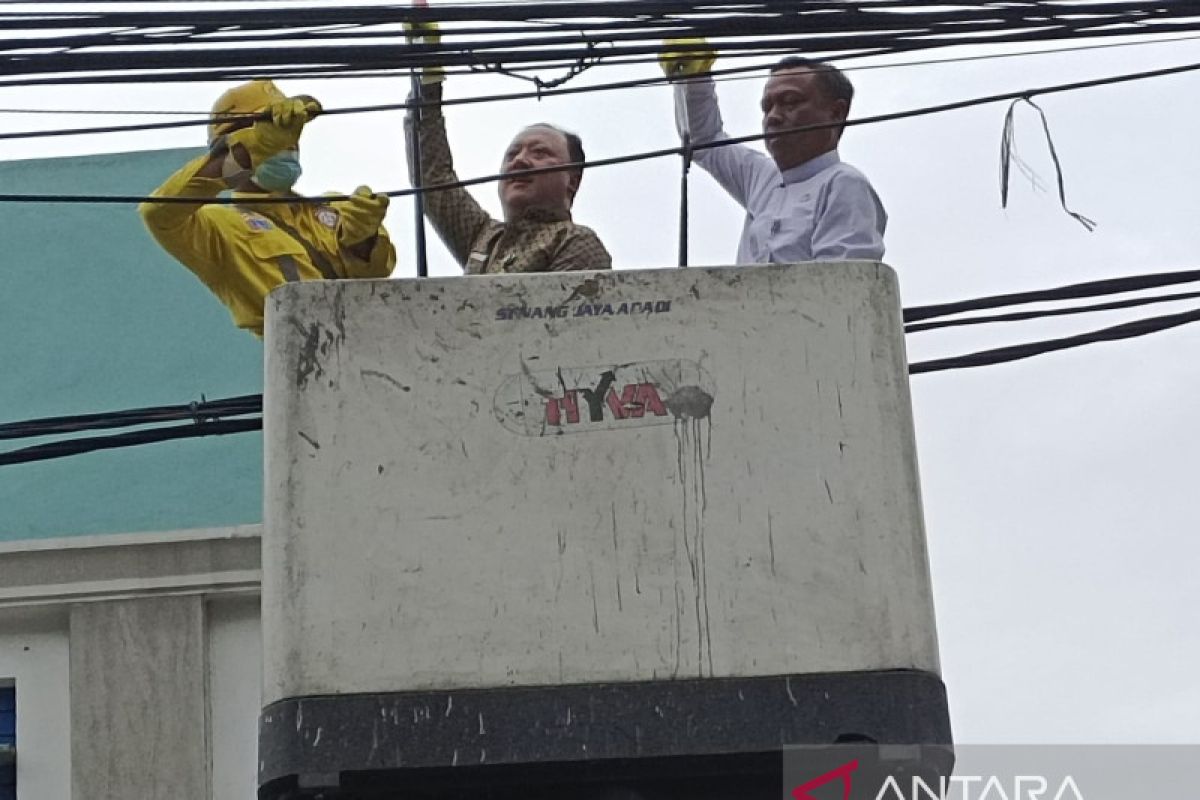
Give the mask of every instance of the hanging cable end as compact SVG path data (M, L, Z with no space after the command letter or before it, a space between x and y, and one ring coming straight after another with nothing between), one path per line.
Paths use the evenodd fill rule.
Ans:
M1088 232L1094 232L1098 225L1096 222L1076 212L1067 212L1082 225L1083 225Z

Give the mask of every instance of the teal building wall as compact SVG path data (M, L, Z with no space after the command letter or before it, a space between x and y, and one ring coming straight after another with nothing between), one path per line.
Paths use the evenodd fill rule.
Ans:
M251 335L234 327L226 310L185 268L159 249L144 228L134 205L1 203L0 208L0 263L4 277L0 300L0 422L182 403L262 392L262 344ZM40 462L0 466L0 541L117 532L160 531L251 523L261 521L261 432L144 445ZM199 151L185 149L0 163L0 193L145 195ZM0 452L50 440L0 440ZM103 435L117 431L97 431L78 435Z

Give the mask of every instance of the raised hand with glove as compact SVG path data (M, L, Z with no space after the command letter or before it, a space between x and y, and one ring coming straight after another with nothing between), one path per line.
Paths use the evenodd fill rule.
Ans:
M232 148L235 144L244 147L254 166L280 151L297 149L303 126L322 111L320 104L313 98L287 98L270 103L265 112L270 118L257 121L252 126L238 129L226 135L226 143Z
M269 191L285 191L295 184L301 173L297 151L300 135L305 124L321 112L321 104L310 96L285 97L271 81L261 80L241 85L223 95L213 107L214 122L209 126L210 145L226 148L227 153L221 165L221 174L231 186L236 186L250 172L255 183ZM226 119L231 115L251 115L265 116L249 125L244 121Z
M672 80L682 80L709 74L717 58L717 53L704 38L680 38L664 40L664 51L660 53L658 60L666 77Z
M437 22L405 22L404 28L409 44L418 43L428 45L438 45L441 41L440 27ZM432 65L421 68L420 79L422 84L430 84L439 83L445 80L445 71L442 66Z
M364 185L358 187L349 199L336 204L339 215L337 234L339 244L348 248L373 240L378 234L386 214L390 200L387 195L373 193L369 187Z

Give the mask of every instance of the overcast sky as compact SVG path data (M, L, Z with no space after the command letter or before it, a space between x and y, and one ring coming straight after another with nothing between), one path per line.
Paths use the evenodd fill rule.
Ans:
M1200 598L1199 433L1193 399L1200 391L1200 325L1123 342L1103 344L999 366L914 377L913 397L942 656L956 737L961 742L1195 742L1200 740ZM1100 225L1092 234L1059 209L1056 197L1015 176L1009 211L999 207L997 162L1004 104L850 129L840 152L872 179L890 214L886 261L898 271L906 306L1111 277L1197 267L1198 95L1200 72L1042 98L1065 170L1069 202ZM507 140L520 126L544 119L578 131L593 159L675 145L670 88L657 87L447 109L448 126L461 177L494 173ZM986 94L1200 61L1200 40L1092 51L850 72L858 91L851 116L867 116ZM675 264L679 161L666 159L587 172L574 217L599 232L619 268L667 267ZM349 190L364 183L381 190L406 187L400 112L321 118L304 134L302 191ZM1080 317L911 335L908 344L911 361L1068 334L1191 308L1187 302ZM0 90L0 107L206 110L223 84ZM699 168L692 175L692 264L731 264L743 215ZM0 160L203 145L203 128L167 132L0 143ZM403 100L406 79L282 82L285 92L314 94L329 108ZM731 135L756 133L762 78L723 82L718 91ZM1017 146L1049 187L1055 180L1036 115L1019 110ZM396 277L414 276L411 203L395 200L387 222L401 254ZM528 85L500 76L451 78L446 97L521 91ZM96 117L35 117L0 114L0 130L98 124ZM575 85L654 76L656 67L594 69ZM431 231L431 274L460 272ZM945 50L854 65L949 58L964 52ZM494 186L474 192L498 216Z

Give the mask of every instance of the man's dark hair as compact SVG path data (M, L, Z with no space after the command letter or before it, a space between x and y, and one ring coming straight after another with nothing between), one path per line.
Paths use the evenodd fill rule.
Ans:
M586 157L580 136L550 123L540 122L528 127L544 127L560 133L564 138L567 145L569 162L582 164L586 161ZM581 183L584 171L582 167L572 172L578 176Z
M834 65L824 62L798 56L788 56L770 68L772 74L785 70L796 69L805 69L810 70L816 74L824 91L831 100L846 100L848 107L852 101L854 93L854 87L848 78Z

